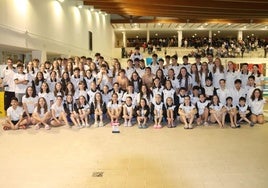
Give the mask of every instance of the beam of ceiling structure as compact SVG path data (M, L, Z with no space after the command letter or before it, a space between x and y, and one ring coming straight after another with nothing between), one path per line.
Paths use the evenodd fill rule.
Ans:
M172 18L174 19L166 19L165 22L174 23L182 23L187 21L192 23L209 22L220 22L218 21L229 23L268 23L268 0L251 0L253 1L245 0L207 0L206 2L200 1L194 1L184 0L180 1L174 0L169 0L165 1L159 0L137 0L133 1L119 0L84 0L84 4L94 6L94 8L104 11L110 14L115 14L126 15L126 17L133 16L129 19L124 19L123 23L129 23L130 19L134 23L154 23L160 21L156 19L141 19L145 16L160 17L158 16ZM118 23L123 20L115 19L117 20L111 20L111 23Z

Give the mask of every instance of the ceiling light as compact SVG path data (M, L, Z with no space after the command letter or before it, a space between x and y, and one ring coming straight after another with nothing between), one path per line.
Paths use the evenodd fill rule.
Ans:
M83 8L83 1L77 1L77 6L79 9Z
M136 36L136 38L139 38L139 36Z
M209 23L205 23L206 27L208 24Z
M231 25L231 23L228 23L228 25Z
M217 32L220 33L220 31Z
M160 23L156 24L159 26L162 24Z

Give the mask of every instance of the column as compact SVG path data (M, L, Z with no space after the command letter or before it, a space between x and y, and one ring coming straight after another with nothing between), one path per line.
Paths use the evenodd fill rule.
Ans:
M243 38L243 31L239 30L241 31L238 31L237 41L238 40L242 40Z
M148 43L150 40L150 32L148 28L147 31L147 35L146 42Z
M182 37L182 31L180 30L176 32L178 32L178 47L181 47L182 43L182 39L183 35Z
M47 59L47 52L45 51L41 51L35 50L37 51L32 51L32 59L36 59L35 58L39 59L40 63L40 64L45 62Z
M212 30L209 30L209 35L208 40L210 45L212 45L212 36L213 38L212 34Z
M122 32L123 36L123 47L126 47L126 32L124 31Z

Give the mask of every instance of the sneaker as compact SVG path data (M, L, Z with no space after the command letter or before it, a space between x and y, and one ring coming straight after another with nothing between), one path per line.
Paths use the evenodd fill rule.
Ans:
M143 129L147 129L149 127L145 124L143 125L142 126Z
M250 124L250 127L253 127L254 125L254 123L252 121Z
M94 123L94 127L97 128L99 125L97 121Z
M46 131L47 130L51 129L50 128L50 127L47 123L45 126Z
M240 128L240 124L236 124L236 126L235 124L236 128Z
M126 120L124 123L124 127L127 127L128 126L128 122Z
M204 126L208 126L209 125L208 122L204 122Z
M163 127L161 125L157 125L157 128L160 129Z
M36 130L40 129L40 125L38 124L36 124L35 127Z
M85 125L81 124L79 125L78 126L79 130L80 129L84 128L84 126Z
M188 128L191 129L193 129L193 125L191 124L189 124Z
M141 129L144 127L142 125L138 125L138 128Z
M99 127L103 127L104 126L102 121L99 122Z
M88 129L90 126L90 124L85 124L85 125Z
M184 129L188 129L189 128L188 125L184 125Z
M153 127L156 129L158 126L155 124Z
M128 127L132 127L132 125L131 121L128 121Z

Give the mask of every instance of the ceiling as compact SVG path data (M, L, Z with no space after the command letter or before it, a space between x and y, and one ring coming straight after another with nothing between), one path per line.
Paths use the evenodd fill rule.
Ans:
M210 0L205 1L183 0L165 0L167 1L159 0L84 0L84 5L92 6L96 9L103 11L107 13L117 15L111 18L111 23L131 23L129 24L138 23L240 23L263 24L268 24L268 0Z
M127 31L127 37L130 38L146 37L149 30L150 34L150 37L157 36L169 36L167 37L177 36L177 30L188 31L183 34L184 37L190 37L193 35L203 37L208 37L208 31L211 30L214 37L226 36L231 37L237 37L237 31L242 30L243 32L243 36L255 36L263 38L268 38L268 0L209 0L205 1L187 0L111 0L84 0L84 5L89 6L91 11L104 12L110 14L111 20L111 24L115 31L116 38L122 38L122 31Z

